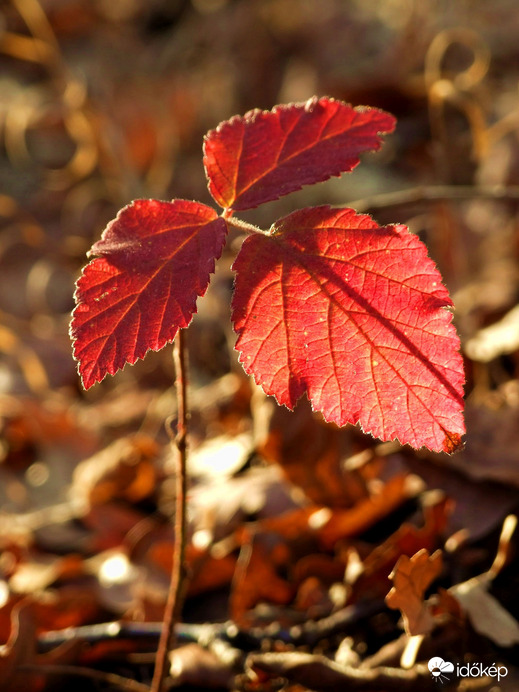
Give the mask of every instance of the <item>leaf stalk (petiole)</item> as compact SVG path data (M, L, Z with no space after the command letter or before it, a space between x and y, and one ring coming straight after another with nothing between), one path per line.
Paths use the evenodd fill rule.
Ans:
M270 232L264 230L253 224L244 221L238 218L226 218L224 217L228 227L233 228L241 232L244 232L249 234L253 234L270 235Z

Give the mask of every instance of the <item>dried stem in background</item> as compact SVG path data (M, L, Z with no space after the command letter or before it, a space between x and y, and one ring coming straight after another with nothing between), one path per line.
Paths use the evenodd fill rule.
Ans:
M398 206L419 203L457 200L461 201L480 198L495 201L519 201L519 186L515 185L432 185L430 186L419 186L391 192L378 194L352 201L347 202L348 206L355 208L357 212L363 212L390 208Z

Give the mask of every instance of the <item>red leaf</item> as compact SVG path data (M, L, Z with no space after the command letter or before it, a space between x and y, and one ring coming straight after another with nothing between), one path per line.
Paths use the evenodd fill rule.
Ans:
M79 372L86 389L108 374L113 374L127 363L133 363L150 349L159 350L174 339L178 329L188 325L196 308L196 299L205 293L216 260L221 254L227 230L225 221L211 208L200 203L182 200L167 202L152 200L137 200L121 210L116 218L108 224L100 241L93 246L89 254L102 256L87 265L77 283L76 302L70 333L74 341L74 356L79 362Z
M316 183L352 170L359 162L359 153L380 149L381 143L380 134L391 132L395 126L395 118L384 111L365 107L354 108L347 104L327 98L318 99L314 97L305 103L277 106L271 111L252 110L244 116L235 116L208 133L204 142L204 163L211 193L220 206L237 210L249 209L300 189L304 185Z
M452 304L439 274L424 245L403 226L379 227L369 216L356 214L354 210L317 207L297 211L273 224L270 234L247 237L233 266L237 273L232 319L239 337L236 346L246 371L278 402L291 408L306 391L314 409L321 411L326 420L342 425L360 422L364 430L385 440L397 438L403 443L451 452L460 445L463 432L463 366L451 313L443 308Z

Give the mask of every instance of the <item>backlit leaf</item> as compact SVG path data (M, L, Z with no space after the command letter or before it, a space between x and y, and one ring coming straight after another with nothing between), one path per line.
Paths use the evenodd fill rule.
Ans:
M271 111L252 110L244 116L237 116L220 124L218 128L209 132L204 143L204 163L211 193L220 206L237 210L248 209L300 189L304 185L316 183L352 170L359 162L359 155L363 152L380 149L381 135L394 129L395 119L389 114L375 108L356 107L328 98L313 98L305 103L277 106Z
M379 227L369 216L356 214L354 210L319 207L300 210L274 223L270 235L255 234L246 239L233 266L237 273L232 318L239 337L236 346L245 369L276 400L291 409L305 392L315 409L322 412L326 420L342 425L359 422L364 430L386 441L396 438L415 447L425 446L438 451L452 452L460 445L463 432L463 366L451 313L444 308L452 302L424 245L403 226Z
M75 357L79 362L79 371L86 389L108 374L113 374L127 363L133 363L150 349L159 350L174 339L178 329L188 326L196 309L196 299L205 293L216 259L220 256L226 237L226 223L214 210L200 203L182 200L167 202L152 200L138 200L123 208L105 230L100 241L93 246L89 254L100 256L87 265L77 283L76 302L71 328Z

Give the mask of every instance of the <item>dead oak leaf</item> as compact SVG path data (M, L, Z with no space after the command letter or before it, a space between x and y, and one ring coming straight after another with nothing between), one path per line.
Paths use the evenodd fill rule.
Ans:
M435 551L431 556L427 550L422 549L410 558L404 554L400 557L389 578L393 581L393 586L387 595L385 601L390 608L401 610L406 632L410 635L425 634L432 630L433 622L433 617L427 605L424 601L424 593L441 571L442 563L442 555L440 550Z

